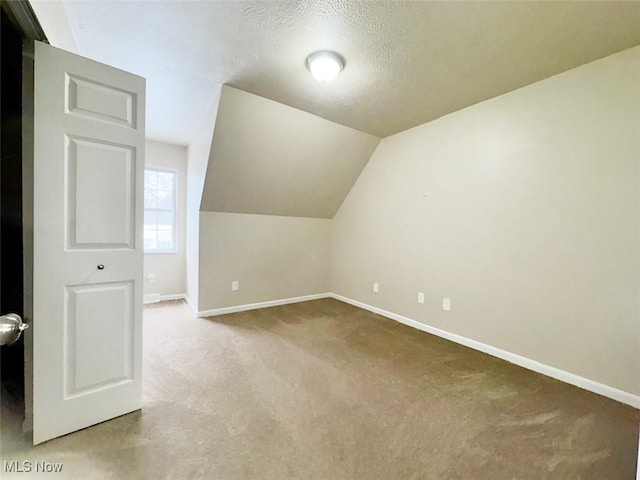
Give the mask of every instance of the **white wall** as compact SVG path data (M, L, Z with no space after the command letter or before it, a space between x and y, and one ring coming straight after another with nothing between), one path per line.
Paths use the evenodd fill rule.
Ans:
M332 240L332 292L632 393L640 396L640 46L589 64L463 110L383 140L334 218ZM451 312L441 310L442 297L452 298ZM425 292L425 305L417 304L417 291ZM371 292L373 281L380 283L378 295Z
M330 236L331 220L323 219L279 216L206 212L201 212L200 236L201 240L200 257L200 284L199 307L200 311L324 293L329 292L330 260ZM239 281L240 288L237 292L231 290L231 281Z
M262 97L223 85L216 120L215 130L201 205L202 211L278 215L313 218L333 218L336 212L379 143L379 138Z
M187 174L187 148L148 140L146 144L146 150L145 167L163 167L177 170L178 177L176 211L176 253L144 253L144 294L177 295L186 293L186 196ZM155 274L155 279L153 283L146 277L151 274Z
M329 259L331 219L379 142L378 138L261 97L224 86L221 92L199 216L198 300L194 304L199 312L242 305L327 293L329 288L330 263ZM230 283L235 280L240 281L240 290L232 292Z

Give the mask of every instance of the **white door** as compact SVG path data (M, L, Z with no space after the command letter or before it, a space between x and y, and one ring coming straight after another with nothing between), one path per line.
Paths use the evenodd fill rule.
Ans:
M141 337L143 257L142 242L145 106L145 79L40 43L36 43L34 63L34 153L33 378L33 438L34 444L122 415L141 408Z

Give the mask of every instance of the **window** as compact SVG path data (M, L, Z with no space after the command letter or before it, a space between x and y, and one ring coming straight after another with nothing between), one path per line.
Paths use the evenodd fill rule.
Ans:
M153 167L145 169L144 186L144 252L173 252L176 248L175 232L176 202L176 187L177 171Z

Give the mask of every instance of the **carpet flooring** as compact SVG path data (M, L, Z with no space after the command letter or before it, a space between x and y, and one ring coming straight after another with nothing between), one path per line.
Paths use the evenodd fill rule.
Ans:
M19 409L7 398L2 399L1 460L63 462L61 474L15 474L15 478L210 479L562 479L633 480L635 476L640 411L414 329L332 299L327 299L202 319L195 318L183 302L144 309L144 409L32 448L20 429Z

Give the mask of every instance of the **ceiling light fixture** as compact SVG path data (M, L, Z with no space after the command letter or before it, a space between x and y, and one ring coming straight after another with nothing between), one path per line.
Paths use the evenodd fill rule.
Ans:
M338 54L332 51L317 51L309 55L306 60L306 65L314 78L320 82L327 82L333 80L341 72L345 65L344 59Z

